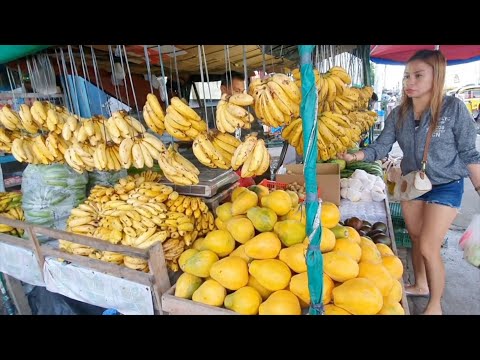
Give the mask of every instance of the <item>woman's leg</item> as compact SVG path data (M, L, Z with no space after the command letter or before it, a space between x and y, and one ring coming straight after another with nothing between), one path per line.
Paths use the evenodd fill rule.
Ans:
M423 222L423 214L426 203L423 201L417 200L401 201L402 211L408 233L412 241L412 252L411 250L413 267L415 278L415 283L406 287L406 291L412 295L423 295L429 293L424 261L420 249L420 238Z
M441 303L441 299L445 284L445 270L441 254L441 246L444 240L446 234L450 226L457 215L458 209L444 205L426 203L423 215L423 223L420 236L420 250L425 266L429 290L430 290L430 298L426 308L424 314L442 314Z

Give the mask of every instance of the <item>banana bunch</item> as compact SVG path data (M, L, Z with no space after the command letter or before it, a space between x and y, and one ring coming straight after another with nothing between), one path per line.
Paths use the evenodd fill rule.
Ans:
M194 185L199 183L198 175L201 173L193 164L179 153L177 148L171 144L167 151L161 151L158 158L159 165L165 177L174 184L181 185Z
M131 167L132 165L137 168L149 167L150 168L154 166L154 160L158 160L161 151L166 151L166 148L162 141L152 134L145 132L142 137L130 138L128 137L123 139L119 147L119 158L121 167L127 169Z
M200 133L195 139L192 146L193 152L196 158L204 165L211 168L220 168L225 170L230 168L230 164L226 158L221 154L213 144L213 140L211 135L206 133Z
M187 246L190 246L197 237L199 235L204 235L210 231L215 229L214 217L213 215L201 198L182 195L180 195L174 191L165 203L168 211L183 214L188 217L189 217L193 225L193 233L182 233L181 231L186 231L185 228L179 230L180 237L181 235Z
M11 131L7 129L1 128L0 129L0 151L3 151L7 153L11 153L11 151L12 141L16 139L21 137L21 133L18 131Z
M226 161L227 164L230 164L234 153L237 148L241 143L241 141L232 135L215 130L208 132L212 139L212 143L217 152L221 154Z
M359 141L362 130L358 125L357 120L353 121L347 116L329 111L320 114L318 118L317 127L317 136L318 158L324 161L336 157L337 153L343 152L350 148L355 146L355 143ZM303 129L301 119L295 121L283 129L282 136L284 139L288 140L291 145L294 146L299 154L303 154Z
M160 180L157 173L148 171L121 179L114 187L95 186L86 201L73 210L67 222L67 230L84 235L95 237L114 244L120 244L145 249L158 242L162 243L168 267L178 270L178 258L184 250L188 246L197 238L198 234L208 232L210 228L214 228L213 216L204 202L199 199L181 196L169 186L154 181ZM133 269L148 271L147 261L76 245L62 240L61 246L64 250L101 260L124 265Z
M258 79L253 81L249 87L249 92L254 98L254 108L256 116L265 124L272 127L278 127L285 124L289 124L292 119L298 118L300 113L301 93L297 85L287 75L278 73L271 77L263 80Z
M374 90L371 86L366 86L362 88L351 88L351 89L354 93L358 94L357 98L358 98L355 109L362 110L367 110L368 108L369 102L373 94Z
M22 195L21 193L11 192L0 192L0 212L4 212L11 209L22 205Z
M50 164L56 162L62 162L64 158L64 154L67 150L65 142L61 141L59 136L51 133L46 138L42 135L37 135L33 137L27 136L26 135L19 138L14 139L12 143L11 150L12 155L20 162L26 162L34 164Z
M377 119L378 114L374 111L355 111L350 113L346 116L349 118L351 124L357 127L362 133L366 131L372 127L375 123Z
M21 202L22 196L20 193L15 193L0 193L0 216L6 217L11 219L23 221L25 220ZM0 218L0 233L7 233L10 235L22 237L23 233L23 229L17 229L2 223Z
M157 97L152 93L147 94L147 101L143 108L143 117L146 123L151 130L158 134L162 135L166 129L164 122L165 115Z
M16 111L12 109L10 105L6 104L8 105L3 106L0 112L0 123L7 129L12 131L15 130L23 130L22 121L19 115Z
M164 119L164 124L167 132L176 139L184 141L192 141L201 133L207 130L207 126L206 122L202 120L198 114L178 97L173 97L171 100L171 104L167 107Z
M223 133L234 133L237 128L249 129L251 128L251 124L254 120L254 116L247 110L242 107L252 105L254 100L252 96L243 92L242 94L235 94L231 96L223 94L221 99L217 105L216 116L216 125L219 131Z
M266 171L270 168L270 155L263 139L258 140L254 134L251 134L246 137L244 142L237 147L231 160L231 165L234 170L237 170L242 165L241 176L242 178L262 175Z
M105 138L106 142L112 141L116 144L120 144L124 138L132 138L136 137L140 134L144 134L146 131L145 127L136 119L133 117L128 115L124 110L113 112L110 118L104 122L106 130L105 134Z

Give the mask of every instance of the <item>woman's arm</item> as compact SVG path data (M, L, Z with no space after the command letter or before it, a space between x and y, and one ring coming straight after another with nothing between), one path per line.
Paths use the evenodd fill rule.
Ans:
M359 161L364 160L370 162L385 158L396 141L395 127L396 125L396 120L398 112L398 108L392 110L385 121L385 127L377 139L373 143L363 150L350 155L346 152L337 154L337 158L342 159L348 162L353 161Z
M468 170L469 170L470 176L469 176L475 189L480 196L480 164L471 164L467 166Z

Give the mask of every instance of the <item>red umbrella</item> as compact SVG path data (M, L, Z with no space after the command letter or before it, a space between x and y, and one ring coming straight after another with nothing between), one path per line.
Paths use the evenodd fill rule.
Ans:
M418 50L427 49L433 50L437 47L445 56L449 65L453 65L480 60L480 45L371 45L370 55L371 61L380 64L390 64L394 65L403 64Z

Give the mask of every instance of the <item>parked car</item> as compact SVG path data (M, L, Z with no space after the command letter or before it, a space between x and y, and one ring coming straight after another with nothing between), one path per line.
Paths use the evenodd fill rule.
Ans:
M457 97L463 100L467 107L470 112L474 117L477 115L480 102L480 85L470 85L468 86L464 86L457 89L448 93L451 95Z

